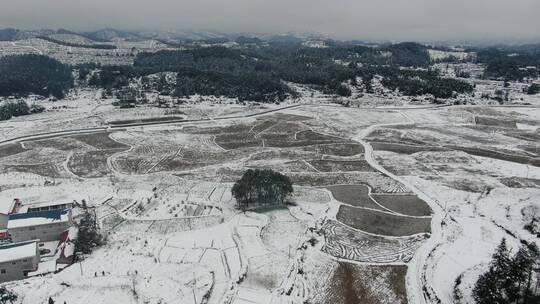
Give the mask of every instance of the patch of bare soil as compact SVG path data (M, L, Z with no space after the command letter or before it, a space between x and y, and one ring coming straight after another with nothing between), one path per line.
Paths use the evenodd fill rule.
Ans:
M276 113L269 116L265 116L264 119L271 119L281 121L291 121L295 122L311 120L313 119L312 117L300 115L292 114L280 113Z
M505 130L503 131L504 135L532 142L534 144L540 142L540 132L536 131L532 131L514 130ZM535 145L535 152L536 154L538 149Z
M338 160L340 161L334 160L310 160L309 163L318 170L322 172L348 172L353 171L364 172L377 171L368 164L365 160Z
M496 159L530 165L540 167L540 158L534 158L527 156L523 155L519 155L514 151L498 151L492 150L473 147L453 146L448 145L447 147L456 150L462 151L472 155L490 158Z
M210 164L200 162L192 162L181 159L172 159L170 160L161 162L153 168L150 172L173 171L183 171L190 170L198 168L203 167Z
M296 138L299 140L304 140L325 141L342 141L343 139L334 136L326 135L316 132L310 130L306 130L297 133Z
M411 145L422 146L429 146L428 142L415 138L411 138L411 136L405 137L404 135L409 133L411 130L406 130L407 132L402 131L388 128L379 128L381 129L376 129L369 134L365 139L371 142L391 143Z
M121 150L125 150L129 149L129 146L116 141L109 137L111 133L105 132L101 132L97 133L93 133L71 136L75 139L91 146L99 150L116 149Z
M407 266L373 266L355 265L348 263L340 262L332 277L329 281L325 289L325 296L321 303L328 304L393 304L407 303L405 280Z
M429 233L430 231L431 218L412 218L403 216L399 216L388 213L372 210L357 208L345 205L341 205L337 215L337 219L344 224L353 228L373 234L391 236L405 236L423 233Z
M60 137L58 138L53 138L38 140L29 141L25 142L25 146L29 149L33 149L50 148L62 151L66 151L83 150L85 147L85 145L71 137Z
M533 156L539 157L540 155L540 140L539 138L536 144L520 145L519 145L516 147L528 153Z
M316 173L316 171L304 161L300 160L294 160L296 161L278 162L272 162L268 163L262 162L257 162L255 163L251 162L246 164L245 167L255 169L255 168L262 169L270 169L281 172L297 172L304 173L311 172Z
M247 148L258 147L262 147L263 145L263 141L261 140L252 139L248 140L238 141L218 142L216 139L216 143L221 147L228 150L237 149Z
M9 156L13 155L18 154L25 151L25 150L21 145L20 143L14 143L12 144L8 144L0 146L0 158Z
M332 186L326 187L332 194L335 199L346 204L353 206L371 208L379 210L383 210L373 201L369 195L369 188L365 185L336 185Z
M58 165L51 163L44 163L40 164L16 165L9 165L5 167L9 171L22 172L27 173L31 173L39 175L45 177L58 178L62 177L62 171L66 172Z
M287 174L295 184L303 186L321 186L344 185L351 185L366 184L371 188L373 193L410 193L410 190L406 186L387 176L378 172L350 172L334 173L331 172L327 173L308 173L310 174L295 173Z
M478 125L489 126L501 128L510 128L514 129L517 128L516 121L512 119L506 119L501 117L493 118L495 117L481 116L475 116L475 123Z
M98 151L92 151L80 153L76 153L69 159L68 163L68 167L71 172L78 176L88 178L94 178L106 176L110 171L107 165L107 158L113 155L115 152L103 150Z
M507 178L509 177L505 178L500 178L499 181L506 186L512 188L539 188L540 186L540 179L535 179L516 177Z
M373 198L381 205L391 210L402 214L414 216L427 216L431 215L431 210L427 204L427 203L422 200L415 195L406 195L380 194L378 195L373 195Z
M266 139L264 143L265 148L266 147L287 148L299 147L312 146L321 143L320 141L312 140L296 140L284 138L272 138L270 139Z
M371 145L375 151L388 151L403 154L411 154L419 152L430 151L447 151L449 150L442 147L422 145L412 145L395 143L381 142L372 142Z
M362 145L353 143L335 143L331 144L325 144L317 145L310 147L303 147L304 150L309 151L313 151L319 154L322 154L334 156L340 156L344 157L353 156L364 153L364 149Z

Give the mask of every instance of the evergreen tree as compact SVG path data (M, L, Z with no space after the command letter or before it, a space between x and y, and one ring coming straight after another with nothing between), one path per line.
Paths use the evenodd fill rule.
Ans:
M38 113L33 111L40 109L35 107L29 107L27 103L23 100L14 102L10 101L4 103L0 105L0 120L6 120L11 118L30 114L31 113Z
M510 253L505 238L503 238L501 242L496 249L496 250L492 257L492 265L494 269L494 271L500 273L504 273L510 268L511 260Z
M533 299L538 300L538 297L532 287L533 282L538 283L540 253L536 245L523 245L513 257L511 255L504 238L493 255L489 270L480 276L473 290L473 296L478 304L519 303L533 303Z
M0 304L10 304L15 302L18 298L18 297L16 294L9 290L7 290L5 286L1 286L0 289Z
M496 272L492 267L488 271L480 276L473 290L473 296L477 304L507 304L507 303L499 288L498 280L498 276Z
M527 90L527 94L532 95L539 94L540 92L540 84L538 84L534 83L529 86Z
M47 96L52 95L58 98L64 97L64 92L73 86L73 78L71 68L54 59L40 55L16 55L14 56L7 56L0 59L0 96L36 94Z
M81 219L78 225L78 236L75 242L76 251L84 254L88 254L92 252L93 248L100 246L104 242L103 238L99 232L97 225L96 220L93 214L86 210Z

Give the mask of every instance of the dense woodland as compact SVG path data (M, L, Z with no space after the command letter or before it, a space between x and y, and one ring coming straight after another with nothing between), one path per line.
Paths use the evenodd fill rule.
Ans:
M177 79L174 89L162 93L183 96L196 94L205 95L218 95L252 101L269 102L279 101L297 94L282 82L290 82L314 86L326 93L347 96L351 95L350 85L362 85L370 93L373 75L380 75L384 77L384 85L393 90L398 90L406 95L431 94L439 98L449 98L455 93L467 93L472 91L472 86L460 80L442 78L434 71L428 71L429 56L425 47L415 43L404 43L392 45L385 45L375 48L362 46L340 45L327 48L306 48L294 43L280 43L236 49L214 47L138 54L132 67L101 67L99 73L92 76L90 85L107 88L120 88L128 84L130 78L143 76L160 72L177 72ZM361 77L363 83L357 84L357 77ZM404 66L411 67L404 70Z
M63 97L65 92L73 86L72 68L61 63L54 59L40 55L19 55L17 56L8 56L0 58L0 96L36 94L44 96L54 96L59 98Z
M540 62L540 44L535 45L527 45L515 47L505 47L482 49L478 50L478 61L486 65L484 77L491 79L503 79L509 81L520 81L527 77L531 78L535 78L539 76Z
M437 98L449 98L461 93L471 93L474 87L462 79L444 78L437 71L428 69L431 62L426 46L415 43L389 44L369 47L342 42L326 42L329 47L321 48L305 47L298 41L285 37L271 41L238 37L236 42L241 44L242 48L209 47L205 48L197 47L180 50L165 50L153 53L139 53L131 66L101 66L94 64L86 64L70 67L44 56L32 55L11 56L0 59L0 96L35 94L61 97L72 85L71 69L77 69L83 84L110 90L124 88L135 79L162 72L176 73L176 81L165 86L151 87L163 94L181 97L197 94L223 96L237 98L241 101L276 102L298 95L287 82L309 85L325 93L347 97L351 95L355 86L360 92L373 92L372 81L376 75L382 76L381 82L386 88L410 96L430 94ZM540 66L540 45L518 47L470 49L478 53L478 61L486 64L485 77L509 80L521 80L527 77L537 77ZM14 30L4 30L1 34L7 39L16 34ZM536 91L536 87L530 87L530 95ZM100 49L102 44L95 44Z

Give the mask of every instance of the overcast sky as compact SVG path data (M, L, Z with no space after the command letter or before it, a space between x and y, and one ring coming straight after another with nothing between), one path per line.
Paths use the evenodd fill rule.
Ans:
M540 38L540 0L261 0L36 0L3 0L0 7L0 27L11 27L31 29L40 28L64 28L76 30L91 30L103 28L176 30L214 30L226 32L250 32L267 33L306 32L319 33L342 39L411 40L416 40L515 39L532 40Z

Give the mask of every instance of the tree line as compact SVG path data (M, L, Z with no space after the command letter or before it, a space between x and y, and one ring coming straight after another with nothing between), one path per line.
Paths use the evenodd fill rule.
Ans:
M478 304L504 304L539 303L540 297L537 289L540 283L540 252L537 246L533 244L531 245L523 244L519 249L515 255L512 256L504 238L493 255L489 267L488 271L482 274L477 281L473 290L473 297Z
M57 44L72 47L83 48L100 49L104 49L109 50L116 49L118 48L114 45L110 44L82 44L70 42L65 41L56 39L48 36L38 36L37 38L51 42Z
M44 112L45 108L43 106L35 104L29 105L25 101L19 100L21 101L8 101L0 104L0 121L11 119L9 118Z
M525 78L535 78L539 76L540 62L540 45L536 45L528 48L519 47L497 48L489 48L478 50L478 62L485 64L484 77L490 79L503 79L507 81L521 81Z

